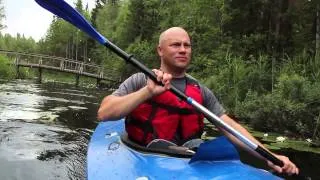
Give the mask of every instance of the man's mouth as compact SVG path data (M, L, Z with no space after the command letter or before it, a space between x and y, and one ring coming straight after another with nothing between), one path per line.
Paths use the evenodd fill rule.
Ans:
M187 57L176 57L176 59L181 60L182 60L186 61L187 59Z

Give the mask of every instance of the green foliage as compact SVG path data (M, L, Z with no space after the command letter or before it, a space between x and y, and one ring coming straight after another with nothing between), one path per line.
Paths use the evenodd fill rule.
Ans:
M15 73L14 68L11 64L10 60L5 56L2 56L1 54L0 59L0 78L3 79L13 79L15 77Z
M19 33L15 36L17 37L13 37L9 34L4 34L4 35L0 33L0 49L7 50L22 52L28 52L33 53L37 51L37 45L34 39L30 38L25 38L25 36L23 34L22 37Z
M39 52L50 55L64 57L77 60L84 61L88 61L88 36L72 25L62 19L55 16L52 21L48 30L47 31L46 37L39 42ZM75 5L77 10L83 14L86 19L90 19L90 14L87 9L83 9L83 5L81 0L77 0Z
M154 45L154 43L151 43L147 41L140 41L140 42L132 44L127 48L127 52L131 52L129 53L135 55L134 57L144 64L147 64L150 69L158 68L160 63L159 57L156 54L156 48ZM129 76L135 72L137 72L137 69L129 64L129 65L124 67L122 77L125 78L129 77Z
M264 131L274 131L284 133L288 133L289 135L296 134L303 136L312 137L312 133L316 130L320 130L319 127L315 127L315 121L320 109L319 106L319 83L311 84L311 82L296 74L281 74L275 87L276 87L273 93L269 93L259 96L256 92L250 91L247 94L246 99L242 102L240 108L238 109L237 116L242 117L248 121L254 128Z
M268 89L271 89L271 83L270 81L271 77L270 72L268 66L268 58L264 56L260 56L256 59L252 56L250 60L245 60L244 58L239 56L235 56L230 53L225 54L225 58L218 61L213 62L213 65L209 66L211 70L211 75L207 78L205 78L205 83L209 88L214 90L214 91L228 109L230 113L236 112L239 107L239 103L243 101L248 91L251 90L261 94L268 92Z
M117 23L116 19L118 15L119 9L121 5L121 4L117 2L113 3L108 2L103 6L100 7L100 9L98 9L96 13L97 15L95 21L97 28L102 34L107 37L113 39L115 31L116 31Z
M303 103L296 103L292 101L287 99L283 99L279 93L268 94L261 96L257 96L257 93L249 92L245 101L241 103L241 109L238 110L239 116L245 117L254 128L264 131L270 131L283 132L286 130L296 133L296 125L297 115L301 114L305 107Z
M281 74L278 81L279 81L277 85L276 83L276 88L278 91L278 92L282 98L289 99L296 102L300 102L304 100L308 89L309 89L310 85L309 86L310 82L309 82L304 78L296 74Z
M56 73L55 71L47 70L43 70L42 73L43 73L42 78L43 76L42 82L52 82L65 83L75 85L76 81L76 75L74 74L62 72ZM96 87L96 79L91 78L83 76L80 76L79 86L85 87L83 86L90 87Z
M0 55L0 79L6 79L10 80L15 78L18 77L17 72L17 67L13 64L13 60L10 58L6 56ZM19 78L23 78L21 79L27 78L31 78L35 76L35 75L32 69L28 68L19 67Z
M318 120L320 109L320 101L319 80L314 80L310 75L315 73L312 70L305 73L298 72L300 65L296 62L304 54L294 57L295 63L289 59L284 60L285 64L281 67L274 68L274 73L271 69L272 64L269 57L261 55L257 57L251 56L247 59L233 55L227 52L225 58L218 61L211 61L214 63L210 65L211 75L206 78L201 78L208 87L213 90L216 95L227 109L229 114L232 114L240 119L248 121L254 128L264 131L272 131L309 137L319 138L320 127L315 125L320 122ZM309 62L310 66L305 64L305 67L310 67L316 64ZM272 75L274 78L274 85L272 82ZM204 71L202 74L210 74ZM200 77L197 73L197 77Z
M297 55L292 57L286 56L285 64L283 66L282 70L283 72L292 73L298 73L314 82L314 81L318 81L320 78L320 59L318 56L314 56L311 54L305 49L301 53Z
M35 52L37 47L36 42L31 38L25 38L25 36L18 33L16 36L17 37L13 37L9 34L4 34L0 33L0 49L5 50L20 51L31 52ZM6 28L6 25L2 22L5 17L5 11L3 3L3 0L0 0L0 30ZM0 74L1 76L1 72Z
M96 2L97 7L93 10L92 15L92 20L98 31L110 40L114 40L115 33L117 25L117 23L116 19L118 15L118 10L121 4L120 5L118 1L109 1L104 3L99 1ZM105 65L106 67L111 68L120 68L117 66L109 66L112 64L119 64L118 59L114 54L108 51L106 51L105 47L101 46L98 42L93 42L88 48L90 58L97 64Z

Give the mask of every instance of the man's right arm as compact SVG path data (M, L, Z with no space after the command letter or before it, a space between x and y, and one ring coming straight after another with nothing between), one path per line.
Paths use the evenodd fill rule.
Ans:
M98 111L98 120L117 120L122 118L126 116L139 105L148 99L154 96L162 93L170 88L170 82L172 78L171 74L164 73L161 71L153 69L153 70L157 77L157 80L165 86L156 85L152 80L148 79L146 85L139 84L143 86L133 87L133 84L129 85L131 87L129 91L127 87L123 86L126 92L126 93L119 96L113 94L106 97L103 100ZM123 85L134 81L136 76L132 76L131 79L125 80L128 82L124 82Z
M135 92L131 93L127 95L121 96L110 95L105 97L102 102L98 111L98 119L101 120L107 119L108 120L117 120L127 115L140 104L152 96L152 95L147 86L146 86Z

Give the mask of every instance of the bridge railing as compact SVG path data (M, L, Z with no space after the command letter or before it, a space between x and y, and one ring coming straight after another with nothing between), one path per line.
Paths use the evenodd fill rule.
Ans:
M0 54L6 54L6 56L13 60L12 62L18 67L16 71L19 71L19 66L39 68L39 78L41 81L41 75L42 69L47 69L72 73L77 74L89 77L96 78L98 84L102 80L107 80L117 85L120 81L117 77L118 72L109 68L107 70L103 68L103 66L92 64L61 57L51 56L40 54L28 53L3 50L0 49ZM79 76L77 75L75 79L79 79Z
M104 69L100 66L94 64L86 63L79 61L77 61L70 59L59 57L45 55L39 54L31 54L27 53L10 51L0 50L0 53L4 53L10 56L15 58L15 60L14 64L17 65L30 65L36 67L45 67L49 68L50 67L53 69L70 72L82 74L92 75L96 75L100 78L104 78Z

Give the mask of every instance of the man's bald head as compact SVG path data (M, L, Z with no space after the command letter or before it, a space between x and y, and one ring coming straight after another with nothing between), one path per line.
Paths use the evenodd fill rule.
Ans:
M175 36L175 34L180 33L185 33L189 38L189 36L187 32L187 31L180 27L172 27L168 29L161 33L159 39L159 46L166 40L169 38L171 38Z
M185 74L187 68L191 60L191 51L192 53L190 38L187 32L183 28L179 27L172 27L161 33L160 37L159 38L159 44L157 48L157 51L161 61L161 63L160 67L162 71L169 73L173 75L173 77L183 77Z

